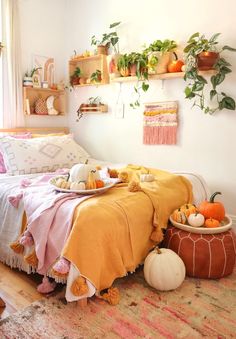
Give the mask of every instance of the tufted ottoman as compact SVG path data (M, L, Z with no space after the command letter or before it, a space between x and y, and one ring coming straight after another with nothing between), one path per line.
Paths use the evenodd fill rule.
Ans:
M220 278L228 275L232 273L235 264L236 252L236 240L235 233L231 230L222 233L214 234L198 234L179 229L173 226L168 226L163 243L163 247L169 248L178 254L184 262L186 267L186 275L199 278Z

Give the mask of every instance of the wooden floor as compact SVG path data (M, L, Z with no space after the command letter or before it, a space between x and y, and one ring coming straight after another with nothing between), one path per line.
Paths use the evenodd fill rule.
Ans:
M38 294L36 287L41 282L41 278L35 274L28 275L27 273L19 271L15 269L10 268L0 262L0 296L6 304L5 308L0 307L0 320L15 312L18 310L22 309L29 305L33 302L40 299L44 298L39 292Z

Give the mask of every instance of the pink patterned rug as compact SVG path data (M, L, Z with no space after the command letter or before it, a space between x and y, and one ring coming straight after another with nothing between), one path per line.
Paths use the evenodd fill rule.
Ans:
M126 338L130 339L143 338L169 338L183 338L188 339L205 337L210 338L236 338L236 269L231 276L218 280L201 280L190 278L186 278L183 284L176 290L168 292L159 292L149 287L144 280L141 267L137 272L117 281L115 285L119 288L121 295L121 300L118 306L111 306L102 300L95 298L91 298L86 309L79 309L74 303L66 304L64 299L54 298L45 299L34 303L28 307L0 321L0 339L14 339L45 338L49 339L116 338Z

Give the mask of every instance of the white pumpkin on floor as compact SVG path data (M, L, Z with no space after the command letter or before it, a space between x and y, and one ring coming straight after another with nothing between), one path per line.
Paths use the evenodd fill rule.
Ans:
M75 164L70 170L70 181L74 182L85 181L85 183L88 179L89 174L92 170L93 171L95 180L99 180L100 179L100 175L98 169L97 171L96 166L87 164Z
M173 290L177 288L181 285L185 278L186 270L184 263L180 257L173 251L169 249L163 248L155 248L146 258L144 264L144 275L145 279L149 285L161 291L166 291Z

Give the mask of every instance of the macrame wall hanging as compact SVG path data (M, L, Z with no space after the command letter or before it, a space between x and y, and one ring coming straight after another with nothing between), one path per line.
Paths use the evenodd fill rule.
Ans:
M144 116L143 137L143 144L176 144L177 129L178 123L177 119L178 103L175 101L166 101L164 102L157 102L145 104Z

